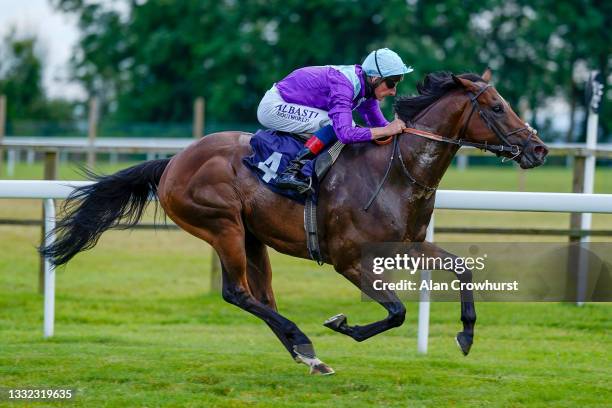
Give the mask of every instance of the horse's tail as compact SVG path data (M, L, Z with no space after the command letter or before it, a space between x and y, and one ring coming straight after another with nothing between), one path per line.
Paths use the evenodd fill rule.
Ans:
M114 174L106 176L97 175L86 169L87 176L96 182L90 185L76 188L70 195L64 205L65 217L59 221L52 233L57 237L54 243L48 246L39 248L40 253L47 258L55 265L61 265L66 263L79 252L94 247L102 233L110 228L117 227L120 221L124 221L128 225L124 228L130 228L140 220L151 196L156 196L158 184L165 169L171 159L161 159L146 162L120 171Z

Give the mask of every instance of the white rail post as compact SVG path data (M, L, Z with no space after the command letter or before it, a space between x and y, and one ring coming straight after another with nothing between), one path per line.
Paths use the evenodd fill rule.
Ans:
M96 142L98 132L99 112L99 105L97 97L92 97L89 102L88 123L88 140L89 148L87 152L87 166L91 169L95 168L96 156L96 151L94 146Z
M426 355L428 346L429 323L430 317L430 293L428 289L422 289L420 292L418 323L418 352ZM426 240L433 243L434 237L434 217L433 214L427 229ZM431 280L431 271L425 270L420 270L421 281Z
M204 113L205 105L205 101L203 97L197 97L194 102L193 109L193 126L192 133L194 138L198 139L204 136L204 122L205 118Z
M595 150L597 146L598 118L599 105L603 91L603 86L598 80L598 71L592 71L587 85L590 89L589 107L588 111L586 145L588 152L585 162L584 181L583 193L588 194L592 194L594 189L594 178L596 163ZM579 253L577 292L577 305L582 306L586 298L587 282L587 268L588 268L586 255L582 249ZM592 225L592 213L582 213L581 218L581 230L590 230ZM584 235L581 239L581 246L584 250L590 240L590 236Z
M34 150L30 149L27 149L26 152L26 162L28 165L29 166L33 165L35 161L35 154Z
M456 162L457 166L457 170L462 171L466 170L468 166L469 160L469 156L466 154L457 154L457 160Z
M58 151L46 151L44 154L44 180L56 180L58 177ZM45 271L45 259L41 256L39 263L39 293L43 294L45 285L44 282L46 274ZM41 230L41 243L45 243L46 232L44 224ZM46 206L43 202L43 219L49 218L46 212Z
M54 319L55 297L55 266L45 257L44 264L45 277L44 284L44 337L48 338L54 335ZM44 210L45 215L44 224L45 237L44 241L45 247L53 243L55 239L54 235L51 233L55 226L55 208L53 199L48 198L44 200Z
M16 164L18 161L18 151L14 149L8 149L7 154L7 161L6 170L7 176L12 177L14 176L15 172Z

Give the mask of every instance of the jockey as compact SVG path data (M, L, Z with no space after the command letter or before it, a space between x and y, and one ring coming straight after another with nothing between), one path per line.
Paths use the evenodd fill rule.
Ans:
M338 140L345 144L368 141L401 133L407 125L399 118L389 123L384 117L378 104L386 97L396 95L396 85L403 79L403 75L412 72L412 68L405 65L399 55L386 47L370 53L361 65L332 66L334 65L305 67L294 71L271 88L265 95L258 106L257 114L259 122L266 128L309 136L303 148L277 180L276 185L281 188L303 191L309 187L308 181L303 179L300 172L305 163L316 156L325 146ZM356 127L352 119L352 110L357 110L369 128Z

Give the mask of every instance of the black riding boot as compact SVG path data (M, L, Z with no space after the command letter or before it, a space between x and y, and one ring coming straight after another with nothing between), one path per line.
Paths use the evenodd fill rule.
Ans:
M315 157L315 155L309 148L303 148L290 163L283 173L280 174L276 182L276 184L279 188L295 190L302 193L310 188L310 182L302 176L300 171L309 160Z

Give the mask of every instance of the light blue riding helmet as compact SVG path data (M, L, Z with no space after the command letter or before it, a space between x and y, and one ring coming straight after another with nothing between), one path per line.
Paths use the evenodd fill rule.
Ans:
M412 72L414 68L406 66L399 55L393 51L387 48L383 48L371 52L366 58L363 63L362 66L363 71L369 76L374 76L384 78L397 75L403 75Z

